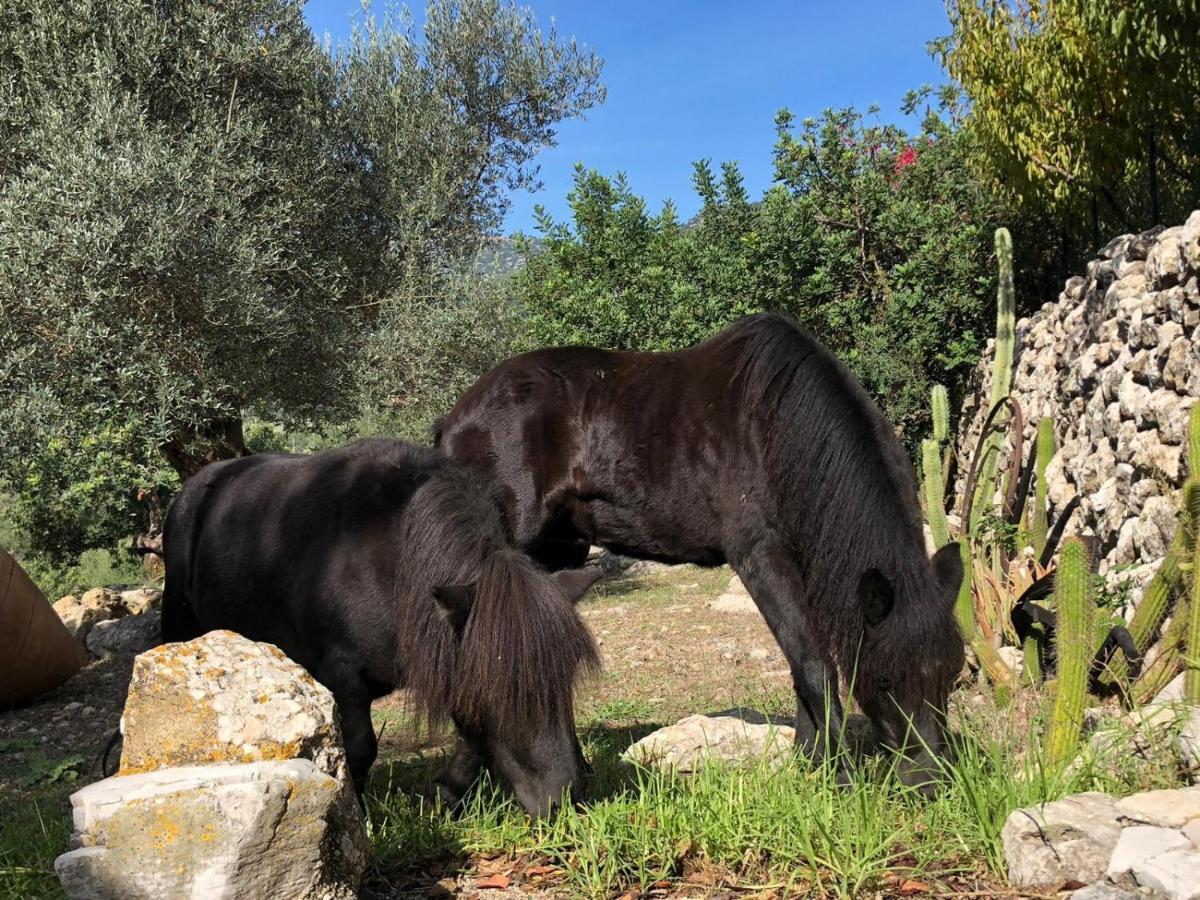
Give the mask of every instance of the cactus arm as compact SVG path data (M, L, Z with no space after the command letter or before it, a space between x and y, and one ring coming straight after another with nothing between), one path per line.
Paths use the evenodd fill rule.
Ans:
M990 397L990 406L994 408L1010 395L1015 338L1015 292L1013 276L1013 253L1011 236L1007 228L998 228L994 234L999 273L995 349ZM982 459L981 476L975 488L969 527L973 535L985 508L990 508L995 484L996 471L1001 450L1002 434L998 430L988 433Z
M933 431L933 439L940 445L945 443L949 438L949 407L948 394L945 386L935 383L931 392Z
M1041 667L1041 642L1043 631L1040 626L1035 626L1022 643L1023 661L1023 675L1027 683L1031 685L1036 685L1040 683L1042 678Z
M1064 544L1057 573L1057 626L1058 673L1046 745L1046 755L1049 764L1058 765L1070 756L1077 742L1081 727L1093 646L1090 572L1085 544L1077 538L1071 538Z
M1188 429L1188 475L1192 478L1200 477L1200 401L1193 405L1189 416Z
M1200 476L1193 474L1184 490L1184 518L1180 530L1185 532L1185 542L1191 543L1190 600L1190 611L1187 634L1184 645L1185 679L1184 689L1185 697L1189 702L1200 703L1200 541L1196 537L1195 529L1200 526ZM1192 415L1192 424L1200 427L1200 416ZM1200 444L1200 435L1190 435L1195 444ZM1190 443L1189 454L1193 450Z
M938 442L928 439L922 442L923 483L925 495L926 515L933 535L935 547L939 549L949 543L949 532L944 509L943 484L944 484Z
M1048 489L1046 474L1049 464L1055 452L1055 439L1053 421L1048 418L1042 418L1038 424L1036 447L1037 458L1036 469L1035 496L1030 529L1030 542L1039 556L1045 548L1048 529L1047 511Z

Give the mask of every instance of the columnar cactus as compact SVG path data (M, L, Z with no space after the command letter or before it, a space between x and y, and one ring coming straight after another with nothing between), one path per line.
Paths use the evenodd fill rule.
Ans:
M1192 478L1200 477L1200 402L1196 402L1191 409L1188 428L1188 475Z
M937 384L932 387L931 397L932 403L933 438L940 445L945 443L949 438L949 407L948 394L945 386Z
M1031 685L1038 685L1041 681L1041 626L1034 625L1030 634L1026 637L1022 645L1023 661L1022 673L1026 682Z
M1015 333L1015 292L1013 278L1013 255L1011 235L1005 227L995 231L995 244L999 267L999 281L997 295L997 319L994 360L992 377L990 407L994 406L1009 395L1011 387ZM985 510L990 508L995 485L996 472L1003 439L1001 429L997 427L987 436L983 451L982 463L972 502L969 526L971 534L975 534L978 523ZM998 417L996 425L1002 424L1003 419Z
M939 443L935 440L927 439L922 442L922 458L923 482L927 520L933 535L935 546L940 548L949 542L949 532L944 507L944 484Z
M1053 419L1043 417L1038 423L1036 443L1036 474L1035 495L1031 518L1029 541L1039 556L1044 551L1048 530L1048 487L1046 474L1056 449Z
M1183 649L1185 657L1185 697L1189 702L1200 703L1200 542L1193 531L1189 538L1192 545L1190 581L1191 579L1189 625ZM1194 471L1184 492L1184 498L1187 521L1192 529L1200 529L1200 478ZM1200 457L1200 436L1193 431L1191 435L1192 442L1189 453ZM1200 430L1200 417L1195 414L1200 405L1193 410L1191 425Z
M1195 642L1188 644L1188 633L1194 617L1195 605L1192 597L1195 591L1196 576L1194 562L1200 542L1197 538L1200 522L1196 515L1200 510L1200 480L1194 477L1185 482L1177 532L1171 549L1176 552L1176 580L1171 587L1187 583L1187 578L1191 578L1191 588L1177 604L1160 642L1161 652L1151 667L1146 670L1138 680L1135 693L1140 702L1148 702L1174 677L1184 652L1196 646ZM1143 604L1151 597L1149 588ZM1146 644L1154 642L1152 634ZM1144 652L1142 645L1138 643L1139 651Z
M1075 747L1082 725L1092 647L1092 603L1087 549L1079 538L1070 538L1064 543L1056 576L1058 673L1046 746L1046 755L1049 763L1056 764L1065 760Z

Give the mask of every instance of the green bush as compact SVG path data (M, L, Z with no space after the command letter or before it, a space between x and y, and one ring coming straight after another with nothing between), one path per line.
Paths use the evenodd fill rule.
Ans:
M996 225L1005 223L1021 234L1025 257L1017 261L1018 282L1032 283L1046 271L1040 222L1009 209L969 167L970 136L956 128L955 95L946 93L915 135L895 126L870 124L855 110L828 111L819 119L796 123L786 110L777 116L776 184L754 203L748 198L736 165L724 164L718 177L706 161L696 164L694 183L703 205L694 222L681 225L670 202L654 216L621 176L611 179L579 167L569 199L573 219L561 223L539 212L540 247L513 282L528 315L529 338L533 344L585 343L621 349L672 349L696 343L742 315L763 309L788 313L810 329L853 368L912 444L929 429L927 396L933 382L945 383L957 398L991 328L990 312L995 283L992 237ZM910 111L930 100L928 92L913 92L905 102ZM1042 294L1042 284L1019 293L1028 302Z
M106 547L156 525L169 498L177 488L180 480L170 468L159 468L145 458L134 425L101 424L92 431L62 432L52 435L29 455L8 464L10 497L5 514L16 550L56 568L70 563L90 548Z

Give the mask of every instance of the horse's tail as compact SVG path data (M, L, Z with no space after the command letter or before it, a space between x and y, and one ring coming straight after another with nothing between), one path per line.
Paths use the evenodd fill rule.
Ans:
M106 778L110 777L116 773L117 767L109 768L109 758L114 748L122 737L121 729L118 727L108 741L102 754L100 761L100 768L102 776Z
M213 472L220 472L220 463L211 466L191 478L171 503L163 527L164 566L166 570L162 602L162 639L164 643L191 640L205 633L193 604L193 592L189 590L194 574L193 560L202 537L206 518L218 484Z

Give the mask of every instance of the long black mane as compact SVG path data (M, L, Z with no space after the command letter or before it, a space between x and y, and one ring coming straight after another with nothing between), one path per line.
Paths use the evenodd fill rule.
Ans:
M454 718L477 726L486 718L498 732L509 735L527 734L546 721L571 711L573 684L578 674L595 670L600 663L595 643L572 605L564 603L549 575L512 547L493 497L494 485L485 485L478 476L442 459L415 493L400 518L398 540L405 553L396 559L395 580L398 652L397 659L404 681L427 716L435 720ZM461 639L434 603L433 587L449 584L474 584L476 600ZM356 446L367 452L393 452L395 445L368 441Z
M766 313L739 321L709 343L725 345L736 353L735 381L741 385L744 402L764 436L770 479L779 486L778 510L813 602L824 608L815 620L846 674L855 664L865 626L855 596L863 571L873 567L884 573L896 588L895 610L888 620L888 634L872 657L872 668L887 670L912 665L905 656L918 638L922 644L941 638L944 646L929 648L953 656L961 652L960 636L942 627L946 607L928 591L933 577L922 534L922 515L913 468L892 428L854 375L811 336L786 317ZM879 658L888 646L896 650L894 658Z

